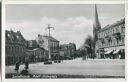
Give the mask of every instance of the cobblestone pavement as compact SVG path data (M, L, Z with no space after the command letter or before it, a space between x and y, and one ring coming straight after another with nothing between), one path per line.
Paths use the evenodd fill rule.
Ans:
M115 60L109 59L93 59L95 60L91 59L85 60L83 62L83 60L79 58L80 59L70 60L65 60L60 63L54 63L51 65L44 65L43 62L31 64L29 66L29 73L32 74L61 74L76 75L98 75L103 76L101 75L106 76L125 76L125 60L119 59L113 59ZM16 73L14 69L16 67L14 66L6 66L5 70L6 74L12 73ZM19 72L20 71L23 69L24 69L24 65L22 65L21 64Z

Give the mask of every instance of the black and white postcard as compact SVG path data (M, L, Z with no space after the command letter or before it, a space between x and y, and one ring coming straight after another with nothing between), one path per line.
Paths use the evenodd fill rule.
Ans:
M8 4L4 4L5 18L4 32L5 42L5 54L5 60L3 64L5 65L4 72L4 78L7 79L53 79L85 79L83 80L90 79L120 79L124 80L126 78L125 75L125 28L126 28L125 21L126 20L125 15L125 3L115 4L117 3L111 4L102 3L82 4L78 3L78 4L67 3L61 4L54 3L54 4L49 3L45 4L41 3L41 4L32 3L32 4L26 3L10 4L6 3Z

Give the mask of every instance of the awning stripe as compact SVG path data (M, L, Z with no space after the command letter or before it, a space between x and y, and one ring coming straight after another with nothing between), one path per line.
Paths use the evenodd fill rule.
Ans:
M107 50L109 51L105 52L105 54L109 54L114 51L112 50Z
M114 52L113 54L116 54L122 49L119 49L115 51Z

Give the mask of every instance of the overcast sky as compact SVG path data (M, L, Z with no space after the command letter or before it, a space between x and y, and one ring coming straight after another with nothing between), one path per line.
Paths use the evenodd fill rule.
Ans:
M89 5L85 4L66 4L62 5L56 4L41 4L43 5L35 4L37 5L32 4L28 5L22 4L10 4L6 5L6 29L9 30L11 29L15 31L20 30L23 35L27 40L31 40L36 38L38 34L43 34L41 35L48 34L48 31L46 30L47 24L51 24L55 29L51 31L52 36L59 40L60 42L60 44L72 42L76 43L78 49L80 45L81 46L87 35L92 35L94 18L94 5L90 4ZM124 5L115 4L117 5L112 4L112 5L99 4L97 5L98 9L99 18L102 28L108 24L114 23L115 22L123 18L125 13L124 10Z

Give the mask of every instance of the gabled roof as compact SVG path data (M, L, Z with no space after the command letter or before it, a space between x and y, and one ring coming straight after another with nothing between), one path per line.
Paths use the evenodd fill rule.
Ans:
M15 42L22 41L26 41L22 35L20 31L15 32L11 30L11 31L6 30L5 32L6 34L6 40L8 41L9 40Z
M48 36L42 36L46 38L46 39L50 39L51 41L60 42L58 40L51 36L50 37Z

